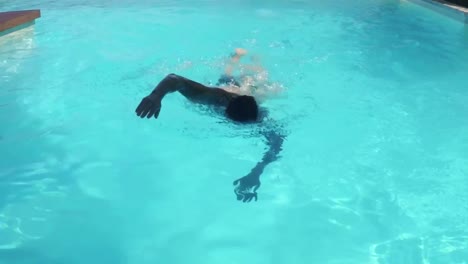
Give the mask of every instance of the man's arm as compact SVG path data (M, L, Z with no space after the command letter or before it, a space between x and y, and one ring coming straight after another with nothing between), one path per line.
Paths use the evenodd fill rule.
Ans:
M233 184L236 185L235 192L238 200L242 200L244 202L249 202L253 199L257 200L257 195L256 191L261 185L260 181L260 177L264 170L266 166L272 162L277 160L282 149L282 145L284 140L284 136L275 131L268 131L266 132L262 132L262 135L267 139L268 150L264 154L262 160L257 163L255 167L251 170L249 174L233 182Z
M150 95L144 97L136 109L136 114L142 118L146 117L150 119L153 115L156 119L159 114L162 100L166 94L178 91L188 99L197 103L213 105L226 106L232 98L236 95L219 88L209 88L197 82L175 74L169 74L157 85Z

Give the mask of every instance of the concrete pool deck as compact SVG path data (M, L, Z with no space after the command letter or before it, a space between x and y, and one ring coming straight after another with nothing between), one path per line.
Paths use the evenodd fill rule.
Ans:
M0 12L0 37L7 34L23 28L32 24L34 24L35 19L39 18L41 15L40 10L21 10L23 11Z
M468 24L468 8L460 5L442 0L403 0L410 2L429 8L439 13L467 24Z

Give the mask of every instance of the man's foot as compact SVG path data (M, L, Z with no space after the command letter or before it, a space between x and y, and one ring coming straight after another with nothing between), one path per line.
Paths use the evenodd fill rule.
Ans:
M236 48L235 50L235 54L240 57L246 54L247 54L247 50L246 50L242 48Z

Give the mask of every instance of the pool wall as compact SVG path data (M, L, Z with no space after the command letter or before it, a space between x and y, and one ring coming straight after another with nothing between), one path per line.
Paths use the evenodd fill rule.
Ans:
M442 0L403 0L406 1L411 2L431 9L439 13L467 24L468 24L468 9Z

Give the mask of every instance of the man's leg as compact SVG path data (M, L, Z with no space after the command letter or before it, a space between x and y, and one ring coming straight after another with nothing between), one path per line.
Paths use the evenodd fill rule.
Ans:
M233 74L234 68L239 65L239 62L242 57L246 54L247 54L247 50L240 48L236 48L234 52L235 53L232 53L229 61L225 69L225 73L224 74L228 76L232 76Z
M247 52L245 49L240 48L236 48L234 52L231 55L227 65L226 65L224 73L219 79L217 85L222 85L224 84L236 86L240 87L240 83L233 77L233 72L238 65L240 60Z

